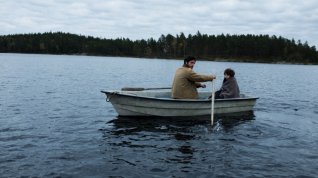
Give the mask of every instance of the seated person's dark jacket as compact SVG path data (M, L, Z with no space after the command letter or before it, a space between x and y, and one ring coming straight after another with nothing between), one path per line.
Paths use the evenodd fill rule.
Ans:
M239 98L240 96L240 92L239 87L238 85L235 77L229 77L231 78L227 79L224 78L222 86L219 90L215 92L215 99L232 98Z

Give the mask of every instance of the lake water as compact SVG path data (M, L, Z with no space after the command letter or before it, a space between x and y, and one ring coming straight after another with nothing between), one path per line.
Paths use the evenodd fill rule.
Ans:
M170 87L176 67L182 66L183 61L173 60L104 57L49 55L0 54L0 177L92 177L96 178L115 177L257 177L318 177L318 66L214 62L198 61L194 70L201 74L217 74L217 89L221 85L224 69L230 67L234 69L242 93L260 97L251 115L235 117L219 117L212 128L208 119L183 120L117 118L117 114L111 104L105 101L105 96L99 90L118 89L125 87ZM211 83L207 83L207 88L202 90L211 91Z

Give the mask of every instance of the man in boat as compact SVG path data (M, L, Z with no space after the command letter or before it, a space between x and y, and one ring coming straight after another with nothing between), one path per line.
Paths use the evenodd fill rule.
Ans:
M211 81L216 78L214 75L200 75L196 73L192 70L196 62L196 58L192 56L190 56L184 59L184 63L182 67L177 69L174 78L173 82L172 87L171 97L175 99L197 99L198 97L198 93L197 88L201 88L199 87L205 88L206 86L205 84L201 84L200 82L204 82Z

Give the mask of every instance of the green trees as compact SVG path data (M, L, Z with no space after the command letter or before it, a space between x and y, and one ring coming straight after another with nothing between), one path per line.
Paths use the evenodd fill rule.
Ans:
M113 56L142 57L153 58L171 58L175 59L182 58L189 55L197 56L201 59L212 60L244 61L255 62L267 62L265 63L279 62L311 64L318 64L318 53L315 46L309 46L307 42L302 43L298 39L297 44L294 39L290 40L280 36L258 35L247 34L245 35L231 35L227 34L213 35L202 34L198 31L194 36L190 34L186 37L183 32L174 36L170 34L160 36L158 40L152 38L132 41L126 38L108 39L97 38L93 37L60 32L53 32L30 34L26 34L6 35L0 36L0 52L5 53L9 52L16 53L70 54Z

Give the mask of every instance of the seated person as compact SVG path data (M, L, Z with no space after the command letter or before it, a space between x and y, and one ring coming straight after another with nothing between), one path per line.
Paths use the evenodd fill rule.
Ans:
M204 82L211 81L216 78L215 77L214 75L202 75L198 74L193 71L193 68L196 62L196 58L192 56L190 56L186 58L185 57L183 66L177 69L174 78L172 86L171 97L175 99L197 99L198 97L198 93L197 88L201 87L205 89L206 85L199 82Z
M227 68L224 72L224 78L222 86L219 90L215 92L215 99L219 99L234 98L239 98L240 96L240 92L239 87L236 80L235 75L235 73L233 69ZM212 96L208 97L211 98L211 97Z

